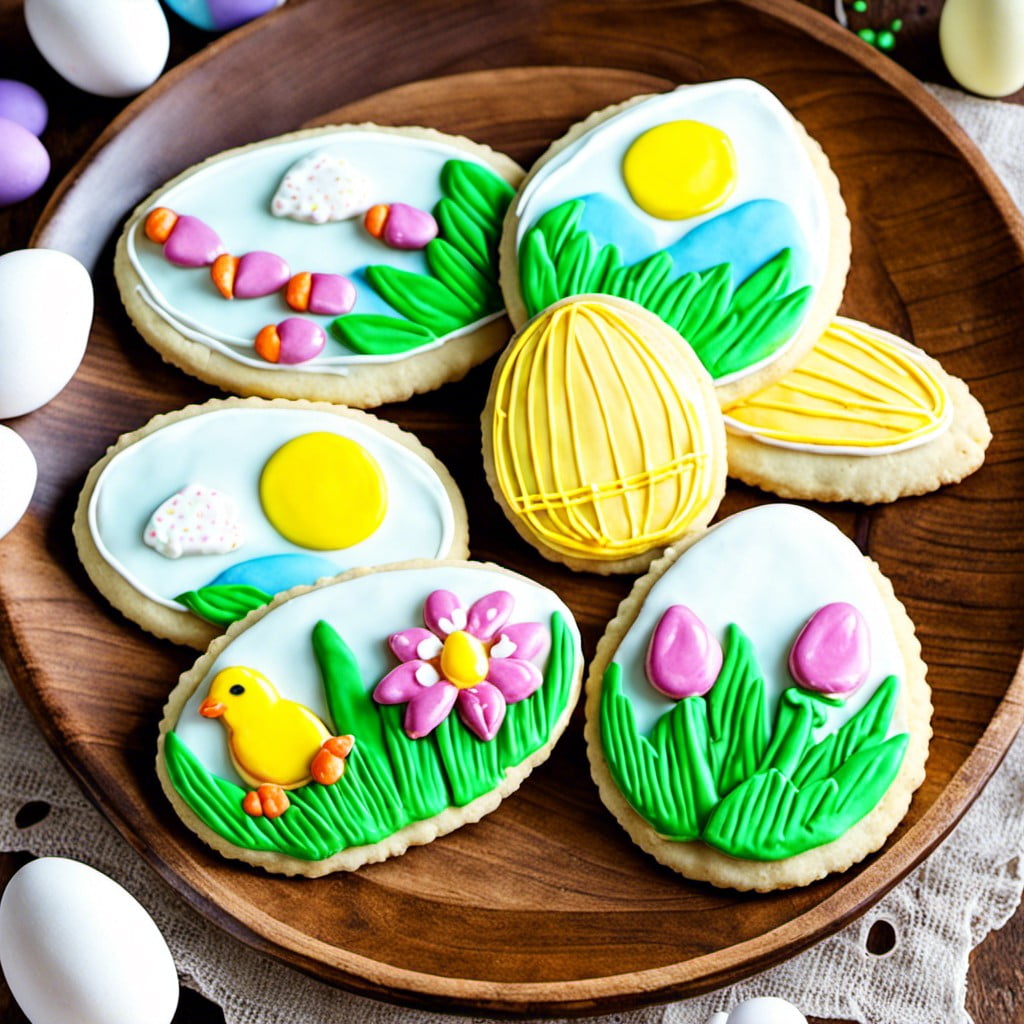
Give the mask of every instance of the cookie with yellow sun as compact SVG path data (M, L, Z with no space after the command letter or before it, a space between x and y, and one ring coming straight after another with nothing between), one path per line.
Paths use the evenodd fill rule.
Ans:
M254 398L217 400L156 417L141 429L123 436L90 471L75 514L74 533L81 560L96 587L121 612L153 634L201 649L231 624L269 602L277 593L357 568L415 558L462 558L469 554L466 509L456 484L440 461L412 435L368 413L328 404Z
M850 257L850 229L837 180L821 148L773 94L752 80L730 80L683 86L666 94L642 96L593 114L551 145L524 180L506 215L501 242L501 284L510 317L517 328L557 300L582 293L602 293L629 299L657 314L689 342L715 382L721 403L758 391L791 370L820 335L839 307Z

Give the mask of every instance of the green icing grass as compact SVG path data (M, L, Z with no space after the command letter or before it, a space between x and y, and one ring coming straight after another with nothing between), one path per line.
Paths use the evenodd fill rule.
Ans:
M380 264L366 268L366 279L375 292L406 319L379 314L347 314L332 321L330 329L335 338L358 353L388 356L410 351L501 311L504 305L498 285L498 247L504 215L514 193L512 187L490 169L468 161L450 160L442 168L440 184L442 195L433 211L440 233L424 250L429 274L419 274Z
M225 626L243 618L252 610L270 602L273 597L259 588L245 584L218 584L187 591L177 596L175 600L203 619L216 625Z
M591 234L578 226L585 205L581 199L568 200L544 214L524 235L519 254L520 285L526 310L531 317L561 298L582 293L603 293L629 299L649 309L682 334L715 379L742 370L770 356L792 336L812 303L813 291L809 286L790 291L793 251L785 248L733 290L731 266L726 264L672 278L672 257L664 250L631 265L623 265L620 250L610 243L599 247Z
M303 860L322 860L344 849L375 843L413 822L436 816L449 806L462 806L499 786L508 771L549 741L553 728L567 707L575 673L576 653L572 633L558 612L551 619L551 649L542 686L531 697L510 706L497 736L487 743L478 739L452 714L431 736L411 741L402 730L403 706L374 703L351 649L331 626L322 620L314 628L311 641L322 679L327 706L337 734L351 733L357 738L341 780L330 787L313 782L288 793L292 805L279 819L253 818L241 809L246 789L210 773L173 730L165 736L164 759L173 787L208 828L242 849L277 852Z
M837 699L811 694L793 687L784 692L772 724L768 719L763 679L750 640L734 625L727 632L723 666L716 683L707 696L682 699L660 717L648 737L639 733L631 700L622 693L622 667L613 661L605 673L601 698L601 734L605 757L614 780L633 808L663 837L677 841L701 840L733 856L758 860L779 860L829 842L844 834L876 805L896 777L909 740L907 733L885 739L900 687L894 675L883 681L864 707L841 727L815 744L811 730L825 724L825 706L838 704Z

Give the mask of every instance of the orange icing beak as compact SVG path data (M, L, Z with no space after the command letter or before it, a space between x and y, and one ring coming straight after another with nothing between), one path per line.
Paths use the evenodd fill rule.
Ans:
M226 710L226 705L213 699L208 697L200 705L198 711L203 717L212 718L216 718L222 716Z

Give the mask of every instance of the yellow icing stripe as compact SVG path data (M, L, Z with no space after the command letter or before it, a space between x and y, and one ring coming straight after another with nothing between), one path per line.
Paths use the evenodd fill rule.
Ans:
M844 449L856 454L883 453L925 443L947 427L951 413L949 396L943 384L915 354L912 346L886 333L849 319L841 318L833 321L809 354L787 377L724 410L727 427L773 445L812 450Z
M628 557L678 538L707 507L715 488L710 429L692 372L680 355L678 337L661 324L601 301L583 300L563 305L537 318L516 338L497 379L492 427L495 474L505 502L531 534L559 553L612 561Z

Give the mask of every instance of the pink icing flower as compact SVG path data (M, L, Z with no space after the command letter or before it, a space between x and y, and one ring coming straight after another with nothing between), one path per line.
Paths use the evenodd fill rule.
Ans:
M652 634L645 660L645 671L652 686L660 692L674 699L705 695L714 684L722 667L723 655L721 646L698 616L685 605L672 605L665 611Z
M542 674L533 660L547 651L548 632L540 623L530 622L506 625L514 607L514 596L502 590L487 594L465 609L456 595L440 589L430 594L424 605L424 628L414 627L389 636L390 649L402 663L383 678L374 690L373 698L381 704L407 704L403 729L414 740L430 734L455 707L463 723L483 741L495 737L505 716L507 704L524 700L542 684Z

